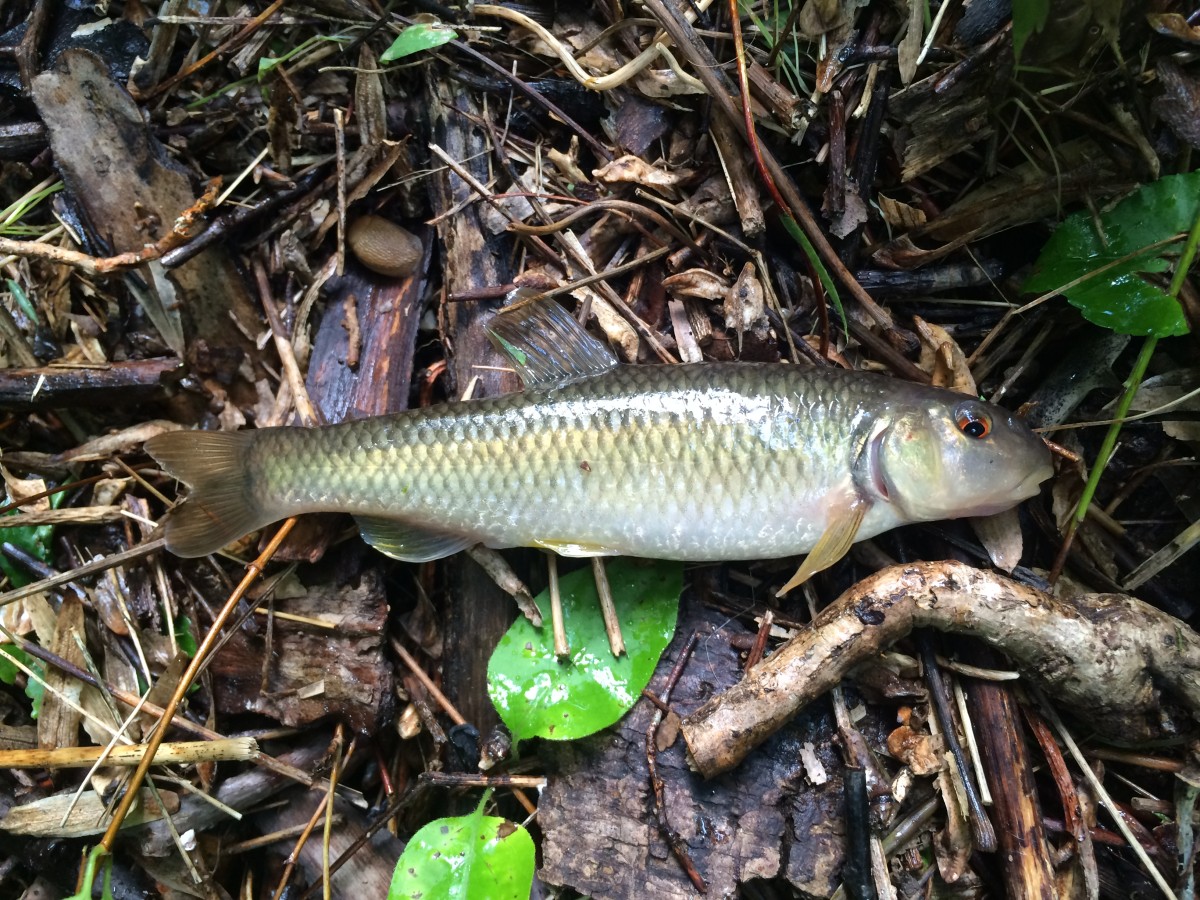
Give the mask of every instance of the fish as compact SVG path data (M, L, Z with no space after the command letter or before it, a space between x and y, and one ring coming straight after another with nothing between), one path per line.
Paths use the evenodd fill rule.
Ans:
M488 335L513 363L525 386L522 391L316 427L275 427L232 432L172 431L148 439L144 448L168 473L191 487L188 498L165 516L165 546L182 557L204 556L279 519L314 512L350 512L368 544L398 560L425 563L481 543L492 548L539 547L567 556L622 555L699 562L780 558L809 554L788 589L842 558L852 544L903 524L994 513L1035 495L1053 470L1045 442L1010 412L972 397L883 375L779 363L622 364L557 302L538 298L503 310L493 318Z

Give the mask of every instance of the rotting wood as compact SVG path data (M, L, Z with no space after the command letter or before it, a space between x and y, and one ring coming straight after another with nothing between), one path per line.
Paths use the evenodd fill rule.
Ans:
M9 410L42 409L95 405L118 406L164 398L171 381L182 374L182 364L176 359L155 358L111 363L103 366L51 366L32 368L0 369L0 409Z
M445 614L445 655L456 663L445 671L445 691L467 719L483 733L499 720L486 694L487 664L492 648L510 624L509 601L480 567L459 557L451 565L451 582ZM435 217L467 204L450 218L437 218L446 290L455 294L512 281L508 260L513 240L507 235L490 236L481 221L473 190L455 174L445 169L431 180ZM513 391L519 385L505 358L494 349L483 331L495 308L493 303L446 304L440 312L449 357L452 386L460 395L471 386L476 397ZM479 129L470 120L485 113L473 98L460 92L444 69L430 80L427 97L434 122L435 141L479 179L487 180L489 150Z
M999 852L998 856L1010 900L1055 900L1057 894L1052 864L1030 757L1013 688L1007 684L968 679L966 689L992 795ZM974 660L983 665L997 664L993 653Z
M1117 594L1087 594L1074 598L1056 598L1003 577L949 561L895 566L858 583L819 615L815 622L765 660L740 683L683 720L683 733L697 770L707 778L737 766L754 747L807 704L837 683L852 665L867 659L920 625L982 637L1012 658L1024 675L1047 689L1064 707L1077 709L1099 733L1127 742L1161 737L1168 698L1180 703L1192 717L1200 713L1200 637L1177 620L1131 597Z

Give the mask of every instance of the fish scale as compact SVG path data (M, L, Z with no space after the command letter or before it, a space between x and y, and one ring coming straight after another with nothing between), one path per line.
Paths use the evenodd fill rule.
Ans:
M255 501L274 518L334 507L354 514L428 522L496 546L513 546L548 540L665 558L727 559L790 554L812 545L823 523L803 520L794 507L811 505L834 478L830 463L840 470L865 439L851 412L879 393L872 379L832 377L767 363L626 367L557 389L533 391L318 429L263 429L249 462L255 478ZM653 522L635 513L639 508L653 511ZM783 501L763 504L775 492Z

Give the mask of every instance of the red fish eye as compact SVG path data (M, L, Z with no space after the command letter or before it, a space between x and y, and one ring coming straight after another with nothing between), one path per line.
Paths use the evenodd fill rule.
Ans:
M987 417L968 412L961 412L957 419L957 425L960 431L970 438L977 439L985 438L991 431L990 421Z

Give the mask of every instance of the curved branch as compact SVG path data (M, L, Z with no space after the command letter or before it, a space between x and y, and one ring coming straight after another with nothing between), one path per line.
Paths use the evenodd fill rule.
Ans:
M1008 654L1025 676L1065 706L1080 711L1097 732L1129 743L1163 736L1159 687L1187 708L1193 718L1200 718L1200 637L1184 623L1132 597L1119 594L1089 594L1071 598L1054 597L988 572L950 561L890 567L847 590L806 629L757 666L745 679L683 720L682 732L697 770L707 778L730 769L800 709L838 683L850 669L921 626L974 635Z

